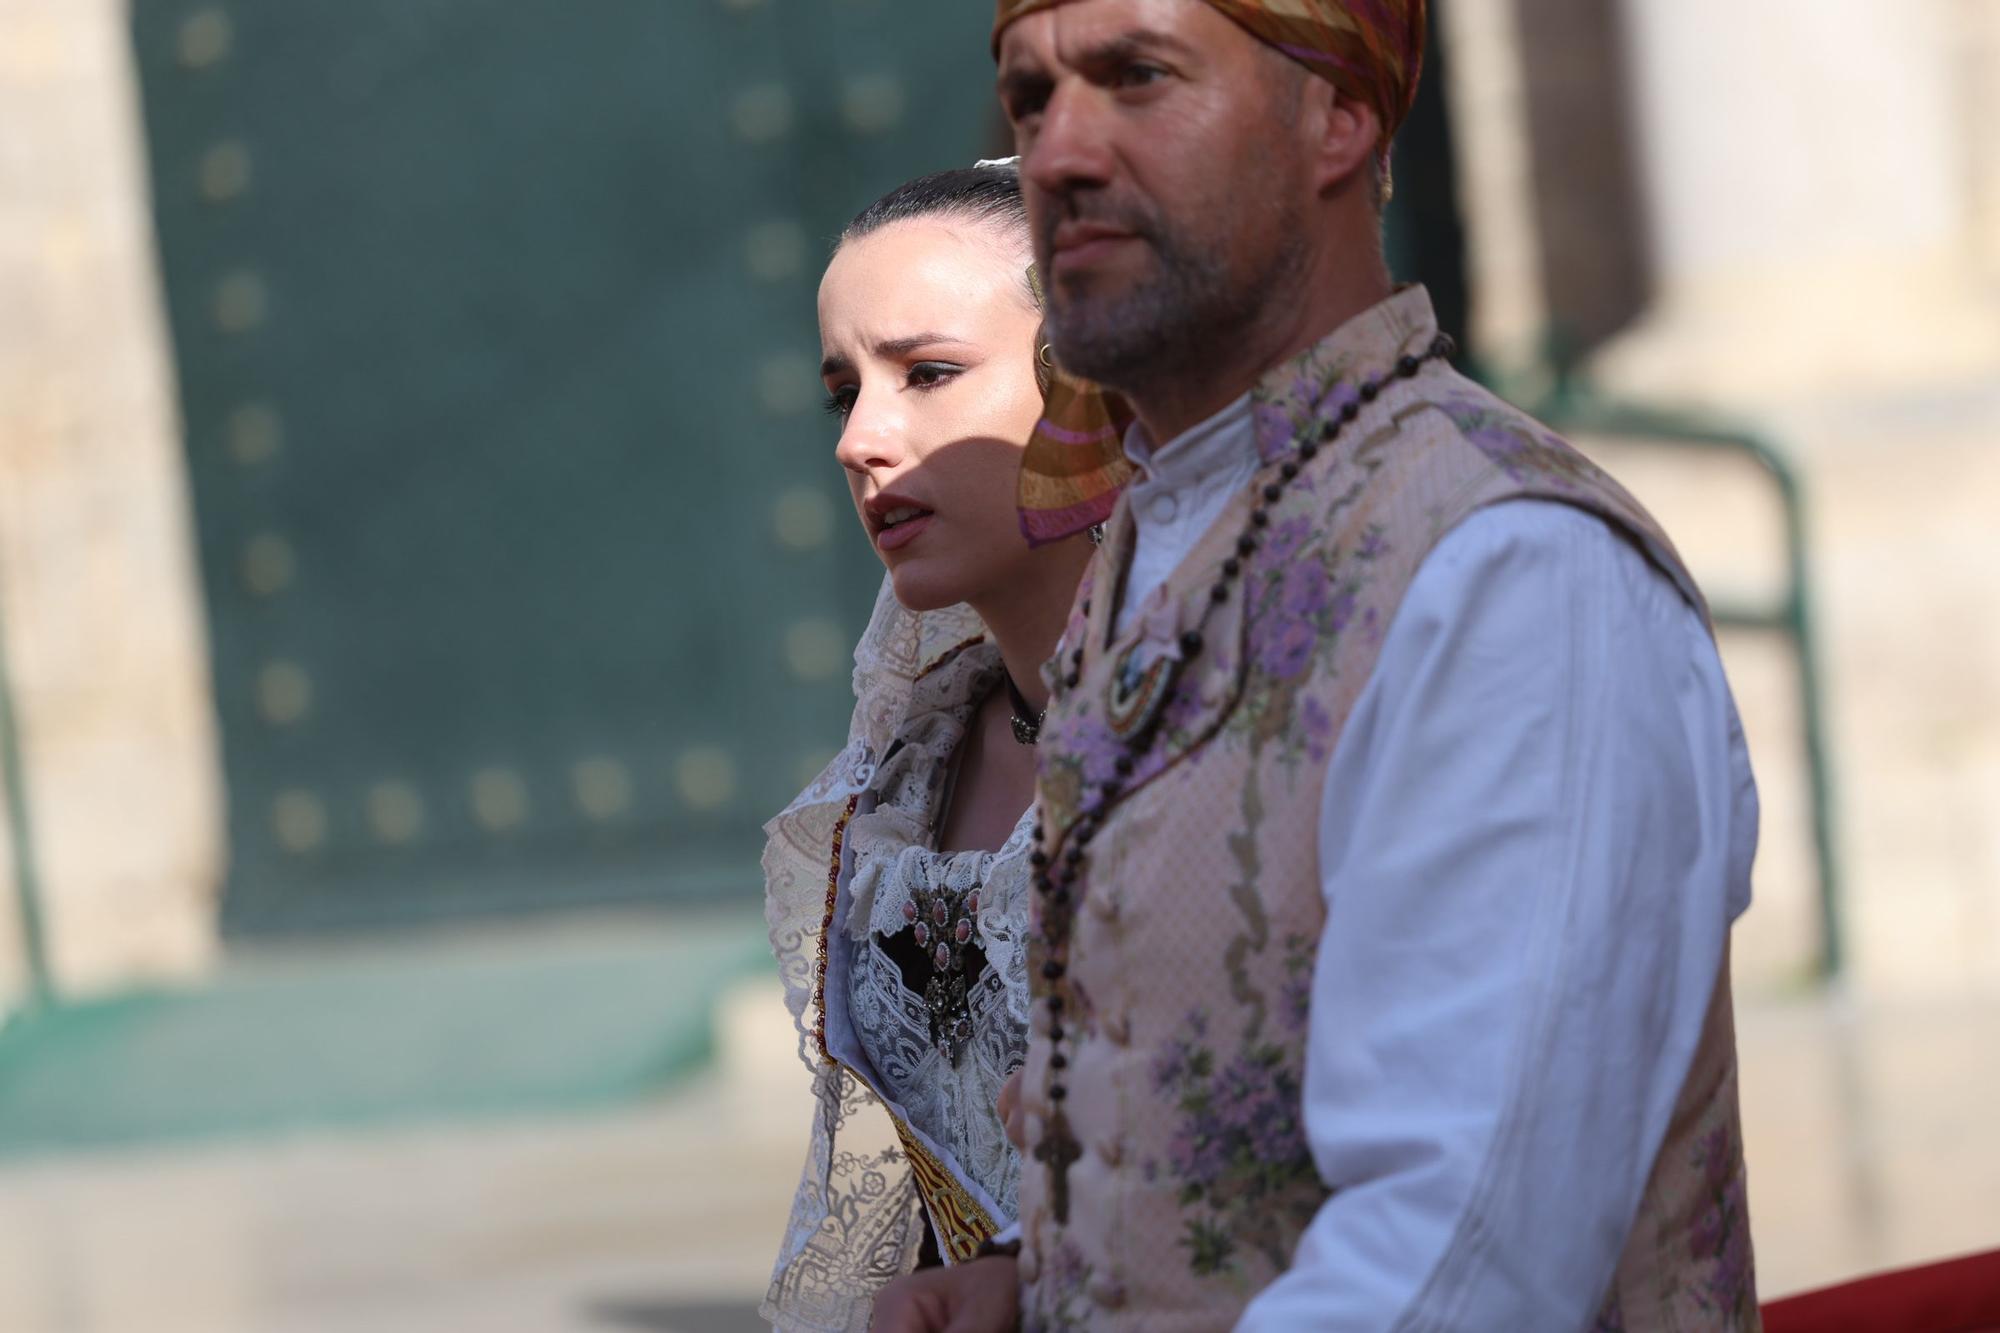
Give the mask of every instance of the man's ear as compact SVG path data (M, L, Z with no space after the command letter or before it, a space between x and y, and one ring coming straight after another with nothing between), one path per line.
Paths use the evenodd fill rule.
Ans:
M1368 188L1372 163L1383 133L1376 109L1365 100L1349 96L1324 80L1313 76L1313 113L1308 121L1313 140L1309 145L1314 171L1314 186L1323 194L1353 185Z

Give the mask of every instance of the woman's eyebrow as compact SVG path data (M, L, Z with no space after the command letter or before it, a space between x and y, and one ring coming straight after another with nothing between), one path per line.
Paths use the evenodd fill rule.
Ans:
M964 345L966 340L954 335L931 331L885 340L876 344L873 349L875 355L885 360L894 360L922 348L943 345ZM836 353L827 355L821 363L820 374L823 379L854 371L851 359Z
M946 344L961 344L963 340L953 335L936 332L925 332L879 342L875 348L876 354L888 360L905 355L924 347Z

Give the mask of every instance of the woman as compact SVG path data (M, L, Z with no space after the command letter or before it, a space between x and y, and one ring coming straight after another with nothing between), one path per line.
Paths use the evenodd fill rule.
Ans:
M855 658L856 707L847 750L766 829L767 918L818 1101L811 1148L764 1313L782 1329L865 1327L875 1290L921 1261L962 1261L1013 1219L1020 1161L1004 1136L995 1101L1025 1052L1029 832L1036 735L1047 694L1039 667L1052 654L1091 548L1080 539L1029 549L1015 511L1021 450L1040 416L1047 373L1020 182L1010 164L987 164L913 180L864 211L844 232L819 290L827 408L841 424L837 449L863 530L888 574Z

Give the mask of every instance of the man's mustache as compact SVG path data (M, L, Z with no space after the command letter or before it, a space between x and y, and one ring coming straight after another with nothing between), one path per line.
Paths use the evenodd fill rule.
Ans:
M1160 232L1157 216L1137 201L1116 199L1094 192L1087 194L1075 194L1062 197L1057 208L1046 212L1038 221L1036 237L1041 253L1053 252L1055 230L1065 222L1098 224L1118 229L1148 242L1157 242Z

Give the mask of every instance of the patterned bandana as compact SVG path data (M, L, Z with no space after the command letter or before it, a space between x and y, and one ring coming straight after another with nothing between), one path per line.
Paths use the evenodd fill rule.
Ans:
M1388 146L1413 106L1426 42L1428 0L1204 0L1215 10L1340 88L1374 106L1382 127L1382 155L1386 165ZM996 54L1001 32L1018 18L1068 2L1064 0L999 0L993 38Z
M1382 126L1381 163L1387 185L1389 145L1414 103L1426 40L1427 0L1205 0L1212 8L1312 71L1374 107ZM1090 383L1057 371L1041 420L1023 458L1019 497L1022 530L1033 546L1071 536L1107 518L1133 469L1122 448L1123 431L1133 418L1123 402ZM1064 0L998 0L993 38L996 54L1002 30L1020 17L1068 2Z

